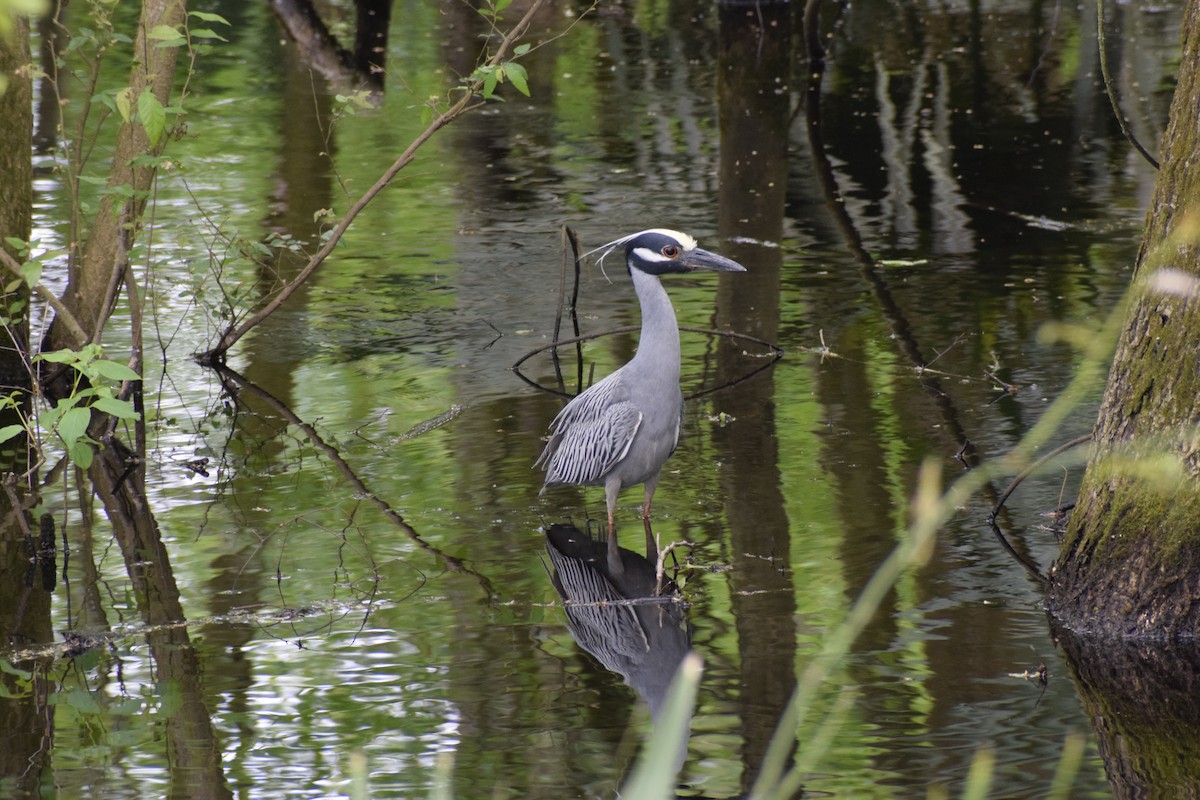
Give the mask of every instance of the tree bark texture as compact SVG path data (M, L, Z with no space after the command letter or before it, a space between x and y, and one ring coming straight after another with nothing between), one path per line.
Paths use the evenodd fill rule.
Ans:
M1091 636L1078 637L1068 631L1056 631L1058 643L1064 651L1085 712L1094 730L1097 749L1104 763L1114 797L1120 800L1150 798L1200 798L1200 748L1194 746L1200 734L1200 655L1193 643L1175 643L1099 640Z
M2 239L9 236L27 242L31 231L32 197L32 83L29 20L17 16L11 40L0 40L0 75L6 80L6 87L0 95L0 246L19 263L23 259ZM21 283L10 292L0 291L0 314L8 320L4 323L9 333L0 339L0 392L6 393L14 388L29 388L31 381L26 363L29 331L28 311L30 294L28 285ZM9 273L0 270L0 287L8 286L15 280Z
M1200 0L1188 0L1182 26L1182 53L1179 76L1162 145L1161 165L1133 280L1147 288L1134 291L1094 431L1093 448L1071 523L1050 576L1047 598L1049 612L1068 628L1107 635L1171 639L1195 637L1200 630L1200 288L1200 105ZM1183 274L1179 290L1166 290L1150 277L1164 267Z
M133 164L136 157L157 152L168 134L164 133L157 146L152 146L145 129L135 118L120 125L108 183L109 188L127 186L133 190L132 197L106 193L94 216L84 244L70 259L68 282L63 301L92 339L96 339L111 312L111 305L124 274L127 247L133 235L141 226L143 213L156 171L152 166ZM161 25L180 28L186 20L186 0L144 0L134 45L134 58L130 78L134 107L142 92L150 90L163 106L168 106L179 51L179 47L156 47L156 41L148 37L148 32ZM78 348L84 344L57 316L47 334L44 349Z

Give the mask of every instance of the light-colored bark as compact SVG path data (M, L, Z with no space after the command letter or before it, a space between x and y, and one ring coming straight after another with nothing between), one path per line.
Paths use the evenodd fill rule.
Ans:
M92 220L83 245L71 255L68 283L63 302L94 341L107 320L125 268L126 251L133 234L140 229L147 196L155 176L154 167L134 164L136 157L155 153L163 144L165 137L152 146L145 129L136 119L122 123L118 131L115 152L108 180L108 187L131 187L133 195L109 194L104 197ZM150 91L164 107L169 105L180 47L156 47L158 42L147 35L158 26L182 27L186 18L186 0L144 0L134 45L134 60L129 82L134 108L142 91ZM77 348L86 343L57 317L49 329L44 349Z

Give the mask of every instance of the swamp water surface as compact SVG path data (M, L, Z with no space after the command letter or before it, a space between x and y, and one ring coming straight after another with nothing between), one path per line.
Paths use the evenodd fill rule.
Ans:
M948 479L1011 450L1070 381L1079 359L1071 345L1041 333L1051 323L1099 324L1126 288L1154 173L1121 136L1099 78L1094 5L984 3L898 6L867 0L822 21L829 50L817 97L809 98L798 7L605 4L595 13L554 1L536 21L535 37L572 29L527 57L531 98L512 91L441 132L359 219L308 287L234 349L225 377L189 360L219 335L225 294L267 292L276 275L238 260L217 234L316 242L326 208L341 213L421 131L420 103L473 65L485 24L467 5L413 1L394 9L382 107L350 116L283 38L265 4L209 3L234 25L193 78L188 136L170 146L182 169L160 179L153 223L157 273L143 276L166 366L146 382L152 424L146 490L162 542L131 575L102 507L59 485L44 500L71 546L53 589L21 589L38 635L10 640L16 651L81 636L77 649L43 663L34 695L6 701L4 794L107 798L164 796L349 797L357 776L373 797L427 797L440 785L453 797L614 797L651 726L645 698L576 644L551 578L544 531L554 522L595 528L605 513L601 490L541 489L533 463L561 400L522 381L511 365L552 340L561 273L560 225L572 225L588 248L645 227L674 227L747 266L747 274L667 279L681 325L734 331L780 345L785 357L761 372L771 350L698 332L683 333L685 394L703 394L687 405L684 437L657 490L654 531L675 549L692 646L705 667L679 785L680 796L737 797L752 786L774 727L802 672L878 566L905 537L919 465L932 458ZM941 783L956 797L979 750L994 752L996 797L1045 795L1069 736L1087 741L1072 797L1112 796L1088 719L1041 609L1039 587L993 537L985 518L1004 485L991 485L948 523L925 565L905 571L800 730L803 747L840 696L846 705L826 753L804 786L818 797L921 797ZM1174 5L1114 7L1106 24L1115 85L1135 134L1153 150L1165 118L1179 35ZM1045 569L1057 548L1047 513L1071 498L1082 467L1065 461L1061 472L1023 483L1000 522L1019 552ZM619 258L582 270L578 308L585 334L638 323L637 305ZM62 188L48 169L37 182L36 237L61 246L67 235ZM635 335L600 337L585 346L586 376L605 374L633 354ZM643 548L637 489L624 492L617 514L624 548ZM142 569L178 597L141 611ZM544 352L521 365L529 381L554 386L554 366ZM1089 431L1094 408L1080 407L1052 443Z

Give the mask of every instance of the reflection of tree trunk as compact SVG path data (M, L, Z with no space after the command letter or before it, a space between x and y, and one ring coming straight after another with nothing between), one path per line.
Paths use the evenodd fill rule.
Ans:
M69 34L62 21L67 9L67 0L60 0L55 6L55 13L38 19L37 26L40 43L40 58L42 74L37 103L36 126L33 136L33 143L37 153L44 154L52 152L58 140L62 114L63 85L59 83L58 57L69 42Z
M345 49L331 32L310 0L272 0L271 6L284 29L296 44L306 65L335 85L348 88L362 83L379 92L383 88L388 26L391 0L356 0L356 32L354 53Z
M1116 798L1174 797L1197 797L1200 793L1200 749L1195 745L1200 738L1200 655L1193 644L1178 647L1078 638L1068 632L1059 632L1059 639L1068 660L1087 715L1092 721L1100 753Z
M16 72L29 61L29 28L27 19L17 16L11 42L0 41L0 72L7 80L7 88L0 96L0 236L27 240L30 234L32 206L32 86L28 71ZM0 621L7 646L52 642L49 591L42 583L31 560L31 549L38 546L28 538L29 519L25 508L14 508L9 492L0 492ZM0 699L0 731L4 731L4 745L0 747L0 775L7 776L6 788L21 796L38 796L44 770L48 764L52 734L52 714L47 701L48 684L38 673L37 665L19 664L15 666L36 670L31 693L14 692L14 696ZM31 381L23 360L28 347L28 287L23 285L0 299L0 304L10 310L14 301L25 301L21 322L7 325L0 352L0 392L6 393L16 387L28 387ZM25 473L29 463L3 463L0 472ZM28 453L23 436L4 445L20 454ZM0 418L0 425L20 422L9 411ZM10 676L0 674L0 682L10 689L15 688ZM8 256L16 257L15 251L0 239L0 246ZM6 272L3 282L10 283Z
M1200 143L1200 0L1189 0L1182 25L1183 55L1162 150L1164 156L1134 275L1142 279L1164 265L1185 273L1183 288L1172 293L1152 289L1134 299L1126 318L1094 433L1094 448L1050 584L1047 601L1053 614L1072 628L1098 630L1112 634L1194 637L1200 629L1200 597L1195 588L1200 577L1200 466L1200 439L1196 434L1196 400L1200 384L1200 311L1195 280L1200 276L1200 236L1196 236L1196 219L1200 211L1200 169L1195 158ZM1181 477L1151 476L1148 469L1131 470L1128 459L1140 448L1165 453Z
M10 491L0 491L0 624L6 646L15 648L54 641L50 612L55 564L53 552L36 552L44 547L35 539L27 538L33 520L24 508L13 508ZM47 768L53 739L53 712L47 701L50 686L43 665L17 662L16 667L32 671L34 678L28 695L16 687L10 676L0 674L0 682L14 692L14 696L0 699L0 723L4 744L0 748L0 775L17 778L14 783L6 783L6 789L15 791L15 796L38 796L43 770ZM29 464L0 464L1 472L25 472ZM33 501L26 499L21 501L30 506ZM51 532L49 544L55 542ZM36 527L31 534L37 536Z
M168 717L165 727L172 797L232 798L223 774L220 746L202 690L198 658L190 640L168 553L145 496L138 488L139 482L130 480L127 471L136 462L131 451L115 440L109 440L96 456L88 474L104 506L125 561L155 665L155 678L161 688L172 692L179 700L179 707Z
M779 330L783 224L787 183L788 77L792 69L790 8L786 3L750 7L735 5L720 7L720 45L718 93L720 105L720 229L723 253L750 266L751 274L720 277L716 328L741 330L772 342ZM780 476L775 415L773 371L767 371L742 388L718 395L719 408L734 417L731 426L714 430L714 447L733 468L722 470L730 532L732 602L737 627L740 662L739 716L743 729L743 780L747 791L759 771L774 726L794 691L796 676L793 658L796 637L794 588L788 563L790 540ZM723 338L718 343L718 386L745 372L742 343Z
M12 237L25 241L30 237L32 206L32 84L28 69L17 69L27 66L30 58L28 20L17 16L9 43L0 41L0 74L8 84L0 94L0 247L19 264L21 260L3 238ZM10 387L29 387L30 379L25 363L29 337L28 306L30 294L28 286L21 283L12 292L0 295L0 306L5 317L21 320L6 324L0 347L0 387L6 394ZM5 286L11 282L11 274L0 270Z
M356 29L354 53L354 64L356 71L374 86L382 89L386 63L387 41L392 0L356 0Z
M268 298L295 278L308 261L308 253L321 245L322 219L316 215L321 209L334 207L332 174L336 145L331 128L331 94L326 82L313 76L293 48L284 48L285 62L282 113L279 123L279 161L274 190L269 200L272 213L265 223L270 229L305 244L301 252L280 248L272 262L259 266L258 285L259 297ZM300 344L306 333L304 314L312 282L305 282L296 290L285 309L264 321L248 345L246 375L287 404L291 402L295 369L310 356ZM271 441L281 429L270 420L258 420L251 424L270 426L272 430L253 429L246 432L265 444L270 452L281 446Z

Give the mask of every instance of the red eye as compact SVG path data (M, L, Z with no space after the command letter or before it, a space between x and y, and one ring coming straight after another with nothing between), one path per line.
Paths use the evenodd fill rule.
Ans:
M668 258L674 258L679 255L680 249L674 245L666 245L661 249L661 253Z

